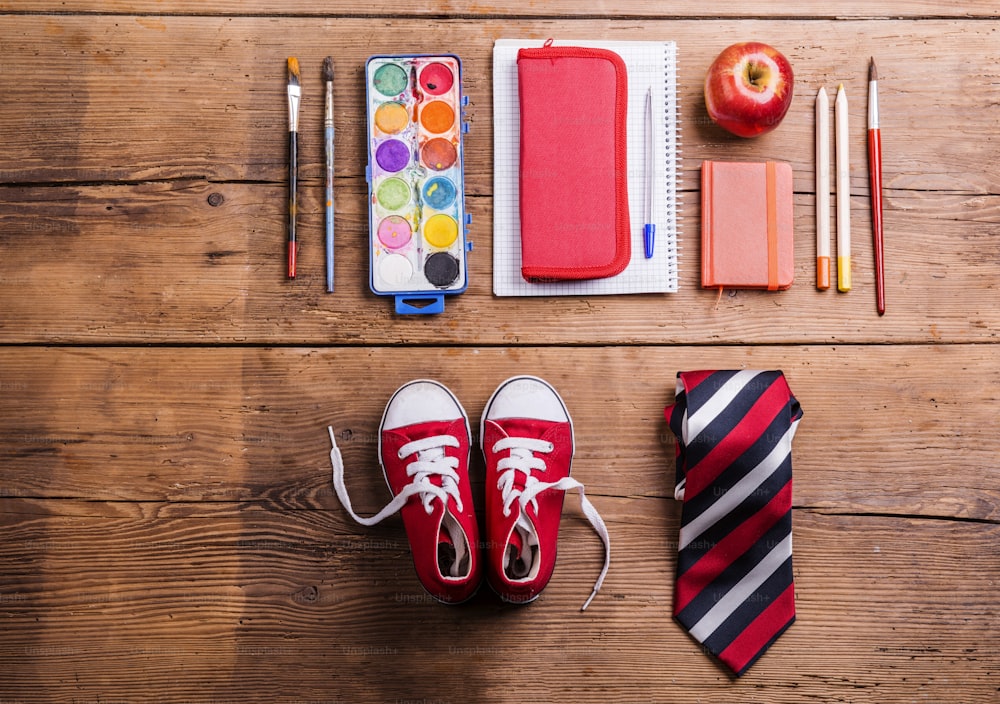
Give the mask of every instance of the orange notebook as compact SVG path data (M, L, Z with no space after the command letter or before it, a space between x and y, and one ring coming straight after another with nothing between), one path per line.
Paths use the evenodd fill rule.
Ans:
M702 286L706 288L757 288L771 290L787 289L793 283L794 267L792 174L790 164L782 162L737 162L703 161L702 169Z

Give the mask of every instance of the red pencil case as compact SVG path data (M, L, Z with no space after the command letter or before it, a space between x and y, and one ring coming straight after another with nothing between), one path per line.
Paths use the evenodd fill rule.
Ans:
M521 233L521 275L531 282L606 278L620 273L630 262L631 252L627 186L627 73L624 61L613 51L592 48L552 46L548 43L540 49L520 49L517 60L520 116L520 152L519 197Z

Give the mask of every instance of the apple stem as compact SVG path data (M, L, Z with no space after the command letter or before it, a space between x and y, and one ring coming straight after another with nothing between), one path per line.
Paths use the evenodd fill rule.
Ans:
M746 75L748 83L755 88L763 91L766 87L766 81L769 74L768 66L752 62L747 62Z

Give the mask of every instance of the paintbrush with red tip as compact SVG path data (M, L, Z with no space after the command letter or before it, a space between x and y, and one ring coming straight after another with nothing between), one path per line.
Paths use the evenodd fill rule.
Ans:
M870 179L870 192L872 216L876 290L876 306L878 315L883 315L885 311L884 272L884 252L882 218L882 170L881 141L879 123L878 92L878 77L874 59L871 57L869 69L868 139L868 148Z

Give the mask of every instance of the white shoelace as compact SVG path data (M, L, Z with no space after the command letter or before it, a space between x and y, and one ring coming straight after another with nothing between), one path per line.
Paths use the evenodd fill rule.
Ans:
M425 510L429 515L434 511L430 503L436 496L446 507L449 497L455 500L457 510L461 512L463 507L458 488L459 478L456 469L459 462L458 458L446 456L444 447L459 447L459 439L449 435L440 435L417 440L403 445L398 452L400 460L415 454L418 458L406 466L407 476L414 478L383 509L373 516L365 518L355 514L344 482L344 467L342 455L337 445L332 427L328 427L332 446L330 454L333 472L333 485L340 501L355 521L362 525L372 526L399 511L411 496L419 495ZM441 476L441 486L434 485L430 480L434 476Z
M538 512L537 495L549 489L565 491L575 488L579 495L583 512L603 542L605 550L604 565L589 597L583 605L581 611L587 608L602 586L610 564L610 539L605 523L585 494L584 485L571 477L566 477L554 482L542 482L531 473L535 470L546 471L546 461L533 453L550 453L555 448L551 442L528 438L507 437L494 444L493 453L510 450L510 455L499 460L497 469L501 472L496 487L501 491L504 515L509 517L513 504L517 502L520 514L515 526L525 530L535 530L525 518L524 511L530 505ZM525 485L523 491L515 488L516 471L525 475Z

